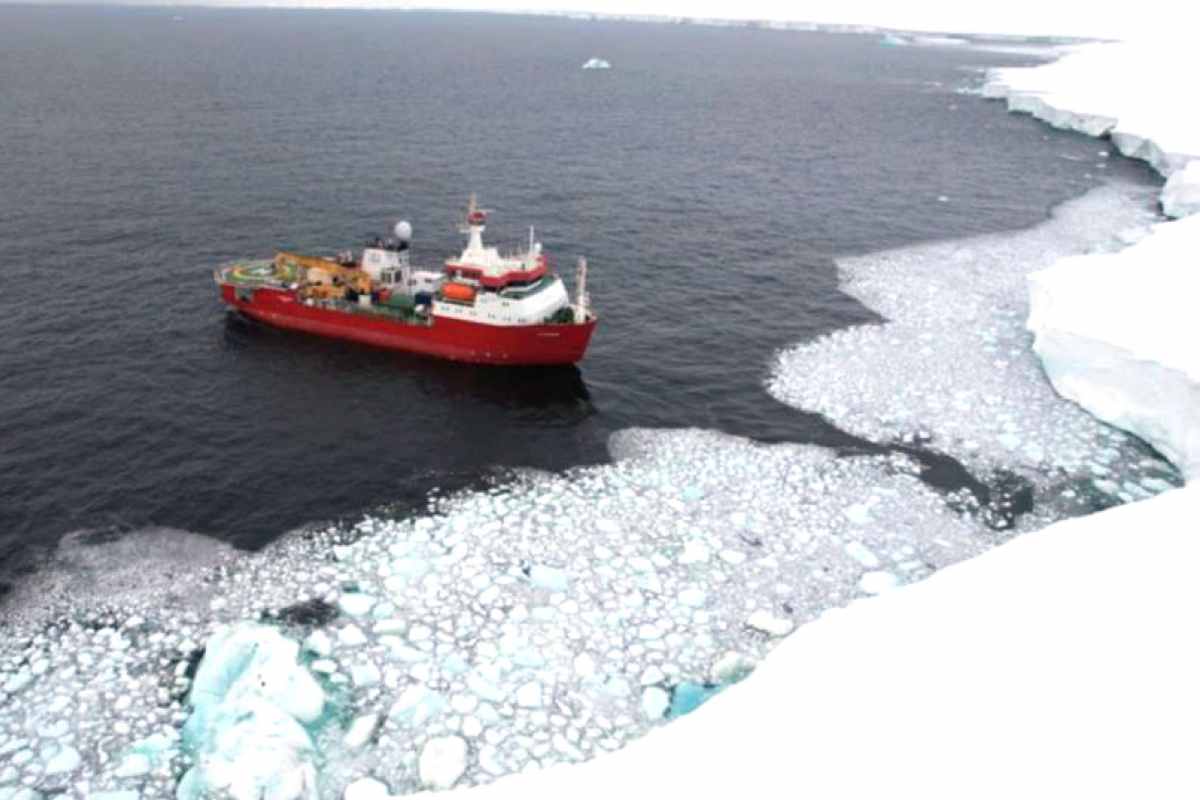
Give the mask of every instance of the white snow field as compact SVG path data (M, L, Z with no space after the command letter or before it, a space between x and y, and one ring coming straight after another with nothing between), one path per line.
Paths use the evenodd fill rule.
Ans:
M1193 638L1200 497L1144 446L1054 394L1045 377L1106 420L1134 431L1195 475L1195 289L1196 218L1156 225L1151 192L1115 182L1061 208L1049 222L1026 231L864 256L840 263L849 290L888 320L808 342L781 355L769 383L775 396L879 442L909 441L954 455L979 474L1015 472L1036 487L1039 504L1010 531L994 531L971 505L929 489L905 455L839 457L815 447L759 444L708 431L624 431L612 440L614 464L514 479L487 490L433 500L427 514L296 533L257 555L237 555L193 537L154 557L144 582L129 568L106 575L94 563L133 564L127 553L169 536L119 541L115 550L68 551L56 569L17 588L0 627L0 799L363 800L497 782L471 791L480 797L707 796L1194 797L1198 667ZM1130 124L1126 143L1178 174L1186 137ZM1018 536L1062 517L1128 499L1141 501ZM1085 82L1113 74L1079 69L1073 76ZM81 574L85 600L65 601ZM1120 121L1125 110L1096 106Z
M1194 94L1192 82L1196 67L1194 48L1183 39L1162 39L1082 45L1058 60L1035 67L992 69L983 90L985 96L1006 99L1010 110L1030 113L1054 126L1096 136L1107 135L1122 154L1147 161L1169 181L1163 195L1163 211L1173 217L1185 216L1200 207L1200 168L1188 164L1200 158L1200 116L1190 99Z

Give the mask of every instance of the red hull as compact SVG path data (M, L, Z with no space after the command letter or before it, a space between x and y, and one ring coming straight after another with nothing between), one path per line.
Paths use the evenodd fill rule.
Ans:
M594 319L582 324L511 326L491 326L435 316L431 325L410 324L384 317L305 305L290 291L272 288L256 288L250 295L243 289L240 293L229 284L221 284L221 298L226 304L247 316L273 326L403 351L476 364L533 365L575 364L583 358L596 324Z

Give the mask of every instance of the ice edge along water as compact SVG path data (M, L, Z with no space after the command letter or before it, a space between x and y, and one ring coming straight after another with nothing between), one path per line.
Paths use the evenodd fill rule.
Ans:
M1200 490L1191 484L1153 499L1062 522L942 572L883 600L863 601L811 623L778 648L750 681L697 715L599 762L513 778L469 793L476 798L551 798L585 791L590 796L787 796L858 797L912 787L925 797L1093 796L1193 796L1197 789L1190 735L1200 707L1194 679L1200 658L1185 634L1200 598L1192 567L1200 551ZM1036 350L1057 390L1100 418L1146 438L1194 479L1200 451L1200 325L1194 312L1200 245L1200 216L1153 226L1141 242L1114 253L1064 257L1030 276L1030 318ZM1188 94L1155 85L1191 72L1162 72L1163 60L1182 56L1150 49L1151 60L1130 63L1117 45L1085 47L1066 60L1041 67L995 71L986 92L1051 123L1097 136L1108 133L1124 154L1144 158L1169 179L1160 199L1166 215L1179 218L1198 211L1197 119L1160 117L1135 135L1121 125L1123 100L1111 97L1113 84L1090 70L1076 72L1073 85L1058 78L1097 58L1138 93L1132 104L1164 105ZM1111 116L1087 112L1092 90L1103 92ZM1044 95L1046 84L1058 84L1051 99Z
M1030 276L1029 330L1035 335L1034 346L1055 389L1099 418L1142 437L1175 463L1189 480L1200 474L1200 347L1195 301L1200 295L1200 168L1200 115L1186 98L1192 94L1187 77L1195 72L1196 58L1177 43L1129 42L1081 46L1053 63L1031 68L992 70L983 95L1006 99L1010 110L1027 112L1057 127L1109 138L1124 155L1144 159L1167 179L1159 198L1163 213L1177 221L1155 224L1141 240L1114 254L1064 258Z
M357 798L472 782L617 749L668 715L680 688L728 683L747 672L777 636L849 600L906 582L988 548L987 532L916 482L905 458L834 459L812 448L758 446L707 432L628 432L614 442L615 465L456 499L417 521L365 520L328 563L329 538L287 542L262 558L231 562L217 591L208 586L211 613L162 614L151 602L137 615L31 634L19 657L4 660L0 800L54 794L121 800L170 794L181 764L191 768L178 793L280 798L340 792ZM1195 488L1056 527L877 603L863 603L801 628L753 679L723 694L697 715L584 767L510 777L484 792L533 794L723 790L775 796L809 788L828 796L860 796L865 787L920 786L926 796L1060 788L1168 794L1187 782L1170 722L1195 712L1194 657L1164 630L1187 628L1170 613L1196 606L1194 583L1183 574L1194 556L1177 523L1195 516ZM1078 447L1083 466L1104 475L1125 444L1105 439ZM1147 697L1132 697L1121 680L1148 672L1131 654L1160 665ZM1021 356L1008 323L994 327L993 361ZM1102 488L1133 499L1167 488L1160 478L1145 474L1142 483ZM264 613L306 641L303 650L272 628L243 623ZM199 653L192 632L210 643L194 681L187 676ZM1025 453L1031 473L1045 472L1044 457ZM1011 425L983 448L1008 447ZM1151 530L1133 543L1127 528L1140 524ZM190 713L178 702L189 687ZM1020 763L997 765L997 752Z

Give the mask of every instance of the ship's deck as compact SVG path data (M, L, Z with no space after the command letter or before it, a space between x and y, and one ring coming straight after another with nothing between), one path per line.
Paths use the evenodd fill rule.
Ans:
M219 273L225 281L235 286L251 288L267 286L285 286L300 281L300 269L295 265L287 262L278 268L273 260L263 260L239 261L222 268Z
M323 308L370 317L383 317L408 324L429 326L433 323L430 316L417 314L412 305L395 305L384 303L374 303L368 306L363 306L353 302L337 299L313 300L313 305Z

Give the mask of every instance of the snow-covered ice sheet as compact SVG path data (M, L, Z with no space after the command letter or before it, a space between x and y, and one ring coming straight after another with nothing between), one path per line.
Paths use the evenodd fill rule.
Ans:
M1062 58L1042 66L992 69L983 90L985 96L1005 99L1012 110L1030 113L1056 127L1079 131L1093 136L1108 135L1123 155L1146 160L1173 184L1164 199L1164 211L1175 217L1196 211L1200 177L1195 168L1185 171L1186 165L1200 157L1200 117L1194 105L1195 58L1194 44L1182 38L1158 40L1081 45ZM1191 197L1187 203L1166 203L1171 194Z
M1200 478L1200 326L1196 303L1200 297L1200 215L1156 226L1146 238L1119 253L1065 258L1030 276L1031 308L1028 325L1035 336L1034 347L1055 389L1101 419L1144 438L1178 466L1188 479Z
M699 712L616 753L577 767L511 777L485 788L454 794L464 800L538 800L567 797L796 797L851 798L901 796L932 798L1092 797L1193 798L1200 790L1195 764L1195 720L1200 718L1200 652L1190 634L1200 592L1194 573L1200 554L1200 488L1186 487L1142 502L1058 523L879 599L862 600L804 627L777 648L749 679L714 698Z
M845 430L879 443L913 441L956 458L985 480L993 473L1016 473L1037 487L1039 502L1076 507L1079 502L1104 504L1101 496L1128 501L1163 489L1164 469L1137 440L1105 426L1074 405L1063 402L1045 378L1024 325L1029 309L1027 275L1066 255L1120 249L1129 239L1142 235L1154 219L1151 189L1114 182L1056 209L1052 219L1029 230L942 242L839 260L842 289L882 315L886 321L837 331L780 353L767 387L777 399L801 409L819 412Z

